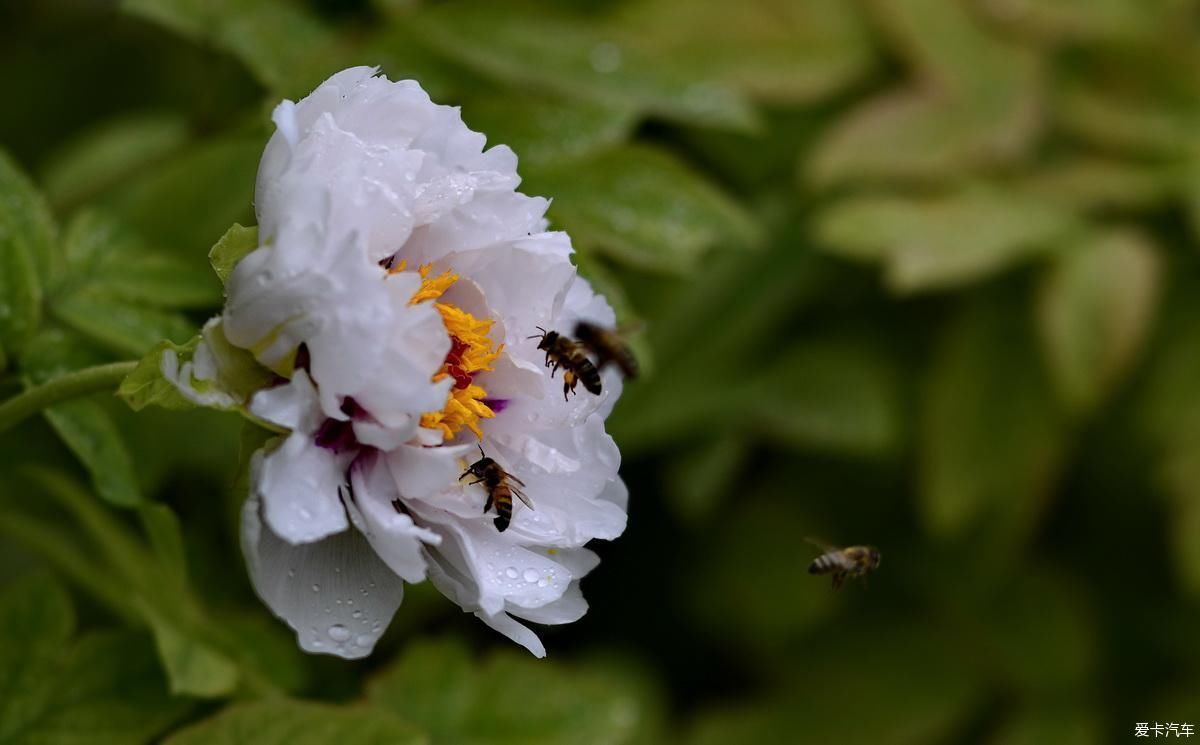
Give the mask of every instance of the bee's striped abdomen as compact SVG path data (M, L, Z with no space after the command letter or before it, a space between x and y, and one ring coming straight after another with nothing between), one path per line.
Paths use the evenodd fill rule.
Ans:
M599 373L594 365L587 357L580 354L577 360L573 360L577 374L585 389L591 393L597 395L601 393L602 388Z
M494 487L490 495L492 502L498 516L494 520L494 524L499 532L503 532L508 526L511 520L513 504L511 490L507 485L501 484Z
M833 551L828 553L823 553L809 564L809 571L810 575L828 575L829 572L843 571L847 570L846 559L839 551Z

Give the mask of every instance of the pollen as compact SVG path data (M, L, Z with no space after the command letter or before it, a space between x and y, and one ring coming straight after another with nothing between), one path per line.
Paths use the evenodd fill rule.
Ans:
M445 407L440 411L423 413L420 423L422 427L441 430L448 441L465 427L481 439L480 420L495 417L495 411L484 401L488 392L473 380L479 372L492 370L491 364L498 358L504 345L494 346L489 334L494 321L477 319L473 315L450 303L436 302L434 306L441 315L446 329L451 339L451 348L441 369L433 377L434 382L453 377L454 383L450 390ZM419 267L423 283L409 302L413 304L438 300L460 277L449 270L433 277L430 264ZM399 262L399 269L393 267L390 271L403 271L404 262Z

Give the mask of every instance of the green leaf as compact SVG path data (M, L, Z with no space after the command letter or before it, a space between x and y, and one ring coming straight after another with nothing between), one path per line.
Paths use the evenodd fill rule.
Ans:
M187 560L179 518L171 508L164 504L148 503L141 506L138 514L144 531L148 537L155 556L162 569L171 581L181 585L187 582Z
M919 513L926 530L936 536L960 536L986 518L991 520L988 531L990 539L1008 543L1026 538L1034 526L1063 457L1067 427L1037 353L1029 319L1010 310L1019 299L1005 295L983 294L969 302L947 329L934 355L921 401L921 430L919 434Z
M1065 81L1056 95L1058 124L1071 136L1102 148L1138 155L1174 159L1188 158L1196 154L1194 134L1200 121L1200 109L1194 101L1199 92L1195 87L1179 102L1150 91L1109 90L1096 84L1096 78ZM1163 60L1154 60L1160 66L1154 69L1156 75L1161 74ZM1114 68L1128 60L1122 59Z
M88 635L73 645L69 642L74 619L69 598L57 583L34 577L9 586L0 597L0 663L5 671L0 700L0 741L7 743L46 743L89 742L110 745L138 745L152 739L191 707L187 702L168 697L145 637L127 632L99 632Z
M85 210L76 214L66 229L64 244L69 271L52 290L51 305L72 294L85 290L121 301L169 309L216 306L222 301L219 287L208 272L196 270L192 263L177 256L150 251L136 234L111 216L95 210Z
M6 673L0 681L0 741L9 742L38 719L50 706L54 696L53 666L73 633L74 615L70 599L64 589L57 583L44 578L29 578L6 587L0 598L0 665Z
M686 124L741 129L755 125L755 115L743 99L724 85L698 76L684 64L673 66L641 53L601 23L564 14L561 7L545 3L507 3L502 7L478 0L459 0L433 6L406 19L424 39L445 55L483 75L509 83L518 89L539 88L565 96L624 108Z
M109 295L104 288L89 286L55 300L51 310L59 320L95 341L121 354L141 355L163 340L184 341L193 333L194 325L183 316L176 313L150 308Z
M896 374L890 363L872 344L853 339L822 341L796 344L750 383L738 398L744 402L743 416L756 429L765 431L768 440L797 447L868 456L882 455L894 450L901 440L901 415Z
M1030 82L1013 83L1013 97L1003 111L982 111L973 103L951 98L941 92L916 89L886 93L857 105L836 121L800 167L807 180L822 189L855 182L887 182L892 180L933 181L959 176L965 171L980 171L1020 159L1036 131L1036 100L1020 94L1030 90Z
M197 2L193 0L122 0L121 6L124 11L158 23L194 40L211 43L241 61L263 85L275 92L291 96L304 95L331 70L338 69L334 38L318 19L297 4L283 0L215 0L211 2Z
M402 720L386 713L361 707L339 707L323 704L292 701L262 701L231 706L209 719L184 729L165 740L164 745L324 745L335 742L357 745L419 745L429 742L424 735Z
M780 104L807 103L833 94L860 78L867 70L872 58L868 36L855 8L839 0L810 0L801 4L782 0L752 0L737 5L719 0L642 0L621 6L615 24L631 36L647 54L688 66L697 76L721 81L753 98Z
M243 258L258 247L258 230L257 226L246 227L235 222L210 249L208 257L213 270L217 275L222 284L226 283L235 265Z
M162 371L163 356L169 354L174 355L179 359L190 359L202 339L198 335L182 345L177 345L171 342L165 341L158 344L140 360L138 366L122 382L117 393L135 412L151 405L176 410L194 408L196 404L184 396L173 382L165 378Z
M143 499L131 456L116 425L101 405L95 400L78 399L61 403L47 409L43 413L53 428L87 469L98 494L112 504L122 507L131 507L140 504Z
M1088 238L1073 250L1060 253L1047 267L1039 288L1038 313L1040 339L1055 384L1064 403L1075 413L1085 414L1103 402L1135 364L1146 339L1158 300L1162 263L1154 245L1144 235L1129 231L1115 231Z
M570 232L576 245L602 252L622 263L654 271L685 272L695 269L710 248L748 246L761 238L756 223L740 206L680 160L662 150L630 144L566 165L528 173L529 191L553 196L550 218Z
M867 4L882 29L890 36L896 49L917 71L915 84L881 94L856 106L832 127L825 141L817 145L812 163L804 168L816 184L826 186L860 180L907 179L934 180L1020 160L1031 145L1040 123L1038 59L1030 51L1007 44L984 32L964 4L939 0L914 0L902 3L876 2Z
M622 107L514 93L503 95L494 94L471 100L463 107L464 119L471 128L486 134L489 143L509 145L518 156L522 173L530 167L551 166L560 161L576 159L628 140L635 122L632 110Z
M117 506L128 507L140 504L142 496L132 459L121 434L107 411L95 397L61 402L43 411L43 415L57 434L87 470L97 491L102 498ZM37 385L63 374L108 361L107 357L77 334L58 328L44 328L30 342L22 361L22 370L28 385Z
M120 116L96 126L56 150L42 170L42 179L47 196L51 202L60 208L80 204L105 191L137 170L143 169L180 149L188 141L189 125L185 118L174 112L148 112Z
M228 657L191 633L180 627L164 614L159 612L148 604L143 603L142 612L152 631L159 657L166 671L172 694L209 698L227 696L233 692L239 680L239 669Z
M1078 211L1091 210L1102 216L1116 210L1140 212L1155 209L1179 187L1179 180L1176 167L1133 162L1102 156L1081 155L1046 165L1020 179L1015 188L1031 195L1046 198Z
M152 403L169 409L188 408L196 402L214 408L240 410L253 394L278 378L272 371L260 365L249 351L233 345L226 339L219 317L208 321L200 335L183 345L160 343L139 361L138 367L121 383L118 393L135 411ZM193 359L196 354L204 354L203 371L212 377L198 380ZM181 385L188 386L193 395L185 396L178 390ZM173 379L166 379L164 369L170 369Z
M1014 32L1033 39L1057 42L1134 41L1141 37L1148 36L1171 21L1166 11L1168 3L1151 0L1056 0L1055 2L1033 3L1022 6L1014 12L1014 6L992 5L981 5L979 9L988 14L988 20L1001 26L1005 31Z
M525 655L508 650L491 656L482 666L474 665L460 642L448 640L437 642L410 642L396 664L368 685L368 699L379 709L395 712L429 732L433 742L478 743L628 743L634 741L651 719L645 698L634 697L623 674L590 667L544 664ZM499 690L537 691L537 706L515 706L509 697L494 695Z
M111 361L111 356L76 332L56 326L45 326L31 339L21 360L21 371L28 385L39 385L64 374Z
M7 154L0 150L0 348L10 355L17 354L35 332L40 322L43 285L49 274L55 243L55 225L44 201L28 178Z
M833 205L817 217L816 229L822 248L834 255L883 264L888 287L899 294L958 287L986 278L1052 248L1079 228L1074 215L1055 205L1015 192L988 186L973 186L933 197L868 196L849 198Z
M263 135L255 133L235 134L196 143L173 157L159 162L104 195L102 204L125 221L151 245L158 246L187 261L192 261L195 269L207 272L204 256L214 236L220 235L231 223L251 216L256 169L263 150Z

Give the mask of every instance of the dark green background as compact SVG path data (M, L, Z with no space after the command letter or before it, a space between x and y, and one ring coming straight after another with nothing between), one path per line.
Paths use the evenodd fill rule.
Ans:
M222 300L206 252L234 221L252 224L253 179L274 106L349 64L378 64L391 78L416 77L438 102L461 105L466 123L518 151L525 191L552 197L551 222L572 234L581 268L617 305L649 374L629 386L611 421L632 495L629 528L583 586L592 608L580 623L544 631L550 658L537 663L425 586L413 588L375 656L357 663L304 656L249 591L236 538L240 421L210 412L129 411L107 395L60 405L0 438L0 743L133 742L242 742L775 743L1086 743L1130 740L1136 722L1200 722L1200 3L1189 0L633 0L593 2L186 0L59 1L0 4L0 196L0 394L94 363L139 357L163 336L184 342ZM867 588L854 582L839 593L804 572L815 551L803 537L879 545L884 563Z

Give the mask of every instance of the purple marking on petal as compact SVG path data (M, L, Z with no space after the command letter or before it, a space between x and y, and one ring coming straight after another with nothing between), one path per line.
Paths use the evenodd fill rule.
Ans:
M369 414L364 408L359 405L353 397L345 397L340 408L342 412L348 416L353 420L363 420L371 418Z
M319 447L332 450L335 454L358 447L351 422L329 418L324 421L317 430L315 437L315 444Z
M482 402L494 412L498 414L506 409L510 402L509 399L495 398L484 398Z

